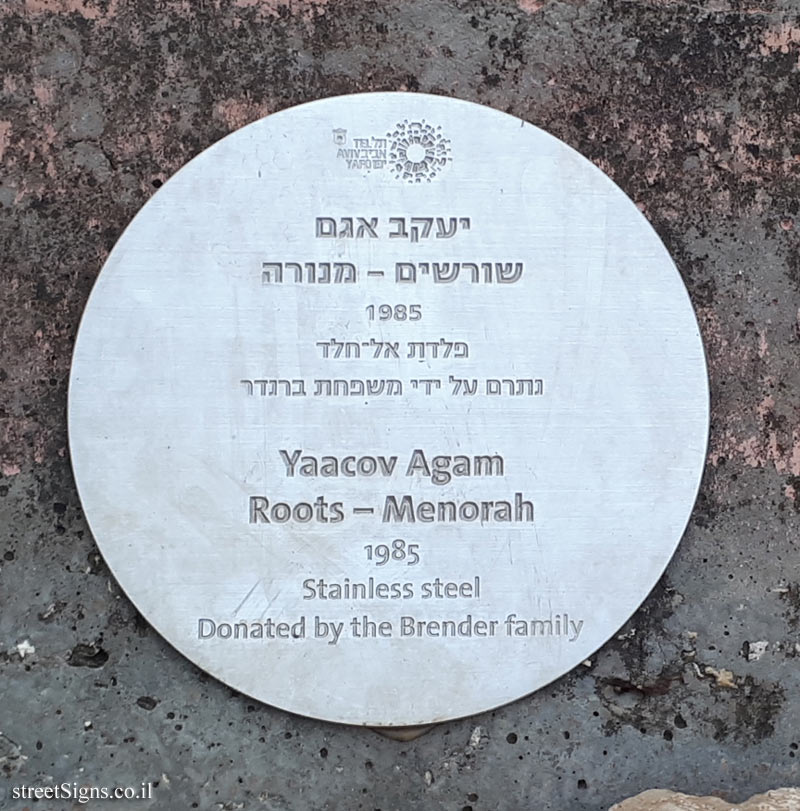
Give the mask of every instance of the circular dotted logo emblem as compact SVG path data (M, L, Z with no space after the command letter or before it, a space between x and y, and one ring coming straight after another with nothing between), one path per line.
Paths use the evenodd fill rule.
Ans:
M390 141L389 150L389 165L396 179L411 183L430 182L451 160L450 140L444 137L439 126L433 126L424 120L411 122L406 119L396 125L395 130L386 134Z

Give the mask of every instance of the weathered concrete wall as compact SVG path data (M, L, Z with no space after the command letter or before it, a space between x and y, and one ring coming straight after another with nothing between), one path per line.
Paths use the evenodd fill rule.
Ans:
M800 759L800 371L799 124L800 8L795 0L506 0L4 0L0 6L2 101L0 108L0 228L2 272L0 438L0 764L14 785L78 780L97 785L159 781L151 808L379 809L600 809L653 785L738 800L775 786L797 784ZM647 214L677 261L697 309L708 352L713 400L712 441L702 492L678 554L642 611L585 666L525 700L479 717L444 725L411 743L294 717L235 694L174 653L141 619L108 574L82 516L68 462L65 405L71 348L85 301L109 248L155 187L200 150L253 118L317 97L374 89L425 91L475 100L534 122L571 144L610 174Z

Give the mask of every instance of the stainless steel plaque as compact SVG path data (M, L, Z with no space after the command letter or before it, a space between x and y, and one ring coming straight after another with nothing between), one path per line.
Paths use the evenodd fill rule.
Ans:
M605 642L633 613L662 573L685 528L701 477L708 427L708 393L703 348L688 295L664 246L635 205L600 170L556 138L516 118L471 103L419 94L376 93L321 100L272 115L228 136L193 160L158 191L125 231L100 274L81 325L72 368L69 409L71 454L81 498L98 545L122 587L153 626L197 665L241 692L296 713L346 723L393 726L423 724L475 713L520 698L570 670Z

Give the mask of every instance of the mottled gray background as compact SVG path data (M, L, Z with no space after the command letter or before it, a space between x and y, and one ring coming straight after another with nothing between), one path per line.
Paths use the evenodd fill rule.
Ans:
M794 0L517 0L0 0L0 202L2 354L0 358L0 767L0 795L15 785L73 781L102 786L157 781L154 802L106 806L169 809L515 809L596 811L650 786L663 786L738 800L769 787L800 783L800 580L798 538L800 499L800 256L798 234L800 4ZM696 307L709 358L713 409L710 453L701 494L683 542L668 572L632 621L585 666L531 697L475 718L442 725L412 743L397 743L372 732L306 720L257 704L205 675L161 641L120 592L99 555L78 502L67 453L65 406L71 349L84 303L109 249L155 188L194 155L232 130L260 116L310 99L362 90L419 90L477 101L531 121L571 144L612 176L645 212L674 256ZM8 802L6 807L65 808L70 804ZM578 472L591 487L592 470Z

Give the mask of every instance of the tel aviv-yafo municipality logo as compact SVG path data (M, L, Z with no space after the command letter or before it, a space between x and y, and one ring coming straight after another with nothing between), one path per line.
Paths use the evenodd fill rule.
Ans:
M333 130L333 140L337 148L337 158L343 161L350 170L369 172L376 170L390 171L394 178L402 182L415 183L430 182L442 172L452 160L450 140L443 135L441 126L429 123L424 119L416 121L406 119L396 124L385 136L350 137L346 129L338 128Z

